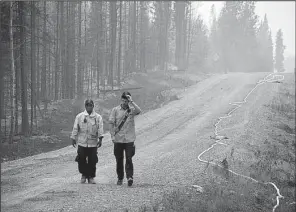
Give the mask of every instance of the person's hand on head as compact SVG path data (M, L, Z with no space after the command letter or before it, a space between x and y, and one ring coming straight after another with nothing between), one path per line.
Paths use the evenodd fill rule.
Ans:
M126 95L128 101L131 102L132 102L132 97L130 95Z

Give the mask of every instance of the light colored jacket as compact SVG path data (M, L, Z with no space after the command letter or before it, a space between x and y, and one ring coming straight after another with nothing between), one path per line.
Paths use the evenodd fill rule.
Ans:
M99 139L99 137L103 136L103 120L101 116L102 115L100 115L94 111L89 115L86 110L85 111L80 113L76 116L71 136L71 138L76 140L78 145L85 147L96 147L98 143Z
M115 143L126 143L135 142L136 138L135 126L135 122L134 118L135 116L140 114L141 110L138 105L134 104L134 106L130 105L131 112L130 112L128 117L126 121L119 132L114 136L112 132L111 135L112 141L113 139ZM109 123L114 125L116 129L120 124L127 111L123 109L121 105L118 106L113 108L110 114L109 119Z

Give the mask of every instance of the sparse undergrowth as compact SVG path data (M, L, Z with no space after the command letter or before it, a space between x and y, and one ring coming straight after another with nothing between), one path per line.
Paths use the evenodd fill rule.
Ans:
M245 180L240 179L235 176L231 176L226 179L225 176L221 178L218 176L210 177L214 170L210 167L204 174L206 183L202 186L204 187L202 192L193 187L189 187L177 189L172 192L163 195L162 200L152 206L143 206L139 210L139 212L150 212L154 211L177 212L181 211L188 212L238 212L261 211L271 211L273 203L268 195L273 192L271 187L254 184Z
M274 97L270 104L265 106L270 109L268 120L271 129L268 133L268 137L260 149L262 151L257 156L258 160L257 164L253 164L254 176L256 176L264 174L265 178L275 183L280 188L281 194L286 198L281 199L281 203L276 211L280 211L284 212L295 211L295 190L296 186L295 171L295 108L295 84L294 77L289 77L287 76L284 82L279 86L278 93Z

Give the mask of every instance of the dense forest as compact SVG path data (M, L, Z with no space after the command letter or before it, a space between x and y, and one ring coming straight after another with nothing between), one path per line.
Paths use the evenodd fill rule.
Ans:
M16 1L6 2L0 1L0 8L0 95L1 138L4 134L8 139L19 132L24 135L30 135L36 126L35 118L40 111L41 106L46 109L48 102L82 97L99 96L106 89L112 90L121 86L126 77L134 73L141 72L156 68L165 71L169 70L172 63L179 70L185 71L192 67L198 72L218 73L237 72L273 72L274 68L279 72L284 71L284 49L283 34L280 29L276 35L276 41L274 45L267 16L260 18L255 13L255 1L226 1L221 11L218 15L213 4L211 11L209 28L198 13L198 9L193 7L193 3L189 1L68 1Z

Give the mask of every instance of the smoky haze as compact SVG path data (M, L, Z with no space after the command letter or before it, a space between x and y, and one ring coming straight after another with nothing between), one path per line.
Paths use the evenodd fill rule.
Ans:
M83 101L87 98L95 98L97 105L103 105L107 108L108 104L104 105L105 98L112 98L112 105L118 104L118 94L124 90L133 90L148 110L160 105L169 97L160 92L172 85L165 80L172 80L172 76L166 76L171 71L177 72L185 78L193 74L197 76L208 74L225 74L233 72L276 72L293 71L295 65L290 61L290 65L285 68L286 56L294 51L295 35L294 31L295 3L243 2L202 2L198 4L194 2L171 1L161 2L133 1L109 2L77 1L7 2L0 1L1 54L0 63L1 71L0 82L1 94L0 99L1 131L4 139L12 142L14 135L21 134L30 135L46 129L40 129L40 123L49 124L46 120L53 116L52 111L59 111L62 103L71 105L70 123L77 112L83 109ZM199 80L179 79L181 88ZM102 109L107 119L109 109ZM146 96L151 90L152 94L151 98ZM155 86L158 82L160 87Z
M98 211L164 211L208 211L217 212L240 211L295 211L295 125L295 2L226 1L222 2L180 1L0 1L0 98L1 208L4 212L68 211L75 212ZM127 91L132 95L123 95Z
M266 13L268 18L268 22L271 30L272 35L273 45L275 45L276 41L276 34L279 29L282 29L285 48L284 53L284 66L286 72L293 72L295 67L295 14L295 1L257 1L255 11L259 17L260 20L263 20ZM211 18L210 11L212 5L215 5L216 13L219 14L224 3L221 1L210 1L204 2L200 2L195 2L194 7L196 10L196 14L201 14L205 19L207 26L211 26ZM274 58L275 56L275 50L274 52Z
M285 55L287 57L291 56L295 56L295 1L257 1L256 4L256 8L255 10L261 20L263 19L265 14L267 14L269 23L272 33L273 38L273 42L275 42L275 34L278 29L282 29L284 36L284 45L286 46ZM199 3L195 3L196 13L201 14L206 19L208 27L210 24L209 22L210 18L210 10L212 5L214 4L216 8L217 13L220 13L223 3L222 1L208 1L204 2L202 1Z

